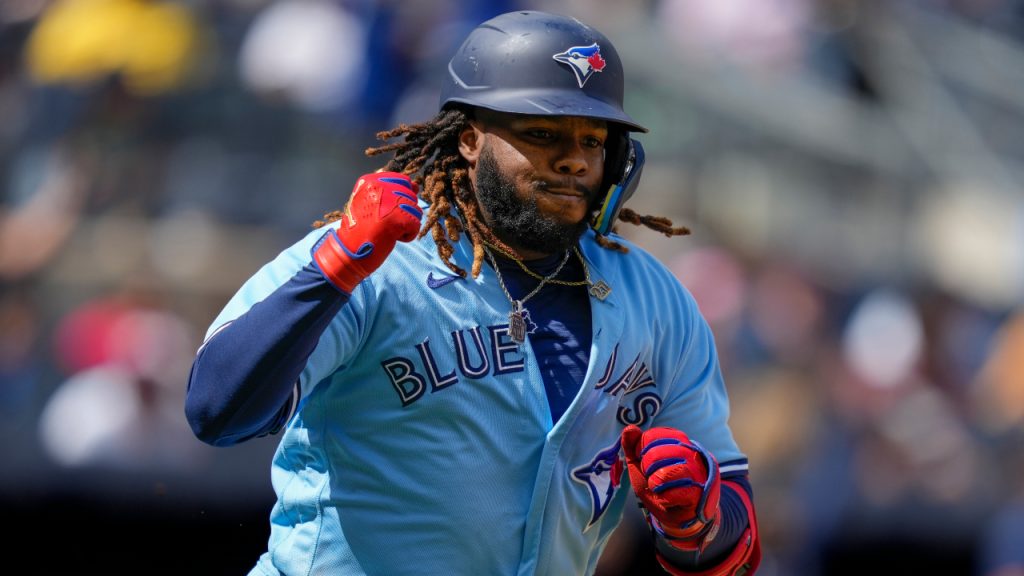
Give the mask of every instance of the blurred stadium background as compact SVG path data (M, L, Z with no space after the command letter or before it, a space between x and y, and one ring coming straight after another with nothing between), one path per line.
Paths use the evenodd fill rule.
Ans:
M265 545L270 504L269 465L274 437L229 449L210 449L192 438L181 412L188 367L208 323L243 279L306 231L315 218L343 204L356 176L380 166L362 155L379 130L434 114L438 80L457 42L480 20L511 9L535 8L575 15L607 33L627 63L627 110L652 131L643 137L650 159L634 209L671 217L695 230L691 237L670 240L626 226L622 231L661 258L695 294L717 335L733 407L732 428L750 457L765 550L764 575L920 574L1024 576L1024 2L1017 0L579 0L462 2L455 0L1 0L0 5L0 441L0 500L8 554L47 574L245 574ZM630 513L602 561L600 576L656 574L640 517Z

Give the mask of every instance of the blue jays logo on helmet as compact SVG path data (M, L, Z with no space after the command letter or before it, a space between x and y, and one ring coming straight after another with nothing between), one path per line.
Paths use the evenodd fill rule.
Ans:
M580 88L584 86L588 79L596 72L600 72L605 68L606 62L600 52L600 47L596 42L588 46L574 46L564 52L552 55L556 61L567 64L574 72Z
M587 464L576 468L571 471L571 475L574 480L588 487L592 502L592 514L584 532L596 523L604 513L620 483L623 467L620 455L620 442L616 441L614 445L601 451Z

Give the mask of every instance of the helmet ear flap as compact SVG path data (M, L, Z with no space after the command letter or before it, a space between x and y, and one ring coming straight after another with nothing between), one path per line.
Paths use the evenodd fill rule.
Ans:
M600 235L606 235L611 232L614 223L623 205L633 194L637 188L645 159L644 150L639 141L630 138L626 130L617 129L610 135L606 145L605 169L602 187L604 196L594 215L591 226Z
M613 124L609 124L609 132L605 147L604 175L601 189L606 192L609 187L618 183L621 179L627 160L629 144L628 132Z

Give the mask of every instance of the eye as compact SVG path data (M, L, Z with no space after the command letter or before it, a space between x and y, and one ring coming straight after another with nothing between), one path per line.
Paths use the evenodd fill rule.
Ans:
M541 128L533 128L526 131L527 136L539 140L549 140L553 138L553 133L549 130Z
M583 145L590 148L603 148L604 144L603 140L599 138L591 136L583 138Z

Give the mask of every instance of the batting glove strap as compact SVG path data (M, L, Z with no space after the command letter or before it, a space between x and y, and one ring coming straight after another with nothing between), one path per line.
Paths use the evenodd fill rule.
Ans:
M334 230L330 230L315 244L311 252L313 260L318 269L325 278L340 291L346 295L350 295L352 291L364 277L362 271L351 265L351 260L347 255L347 250Z
M761 561L761 551L758 533L756 517L752 502L746 491L738 485L732 485L747 510L749 520L749 524L736 545L726 558L712 567L697 571L683 569L674 565L657 550L656 557L665 571L674 576L753 576Z
M718 533L720 525L720 515L716 515L706 523L693 527L698 530L691 535L681 536L674 536L666 533L662 525L653 515L647 514L649 525L654 533L672 547L682 551L702 553Z

